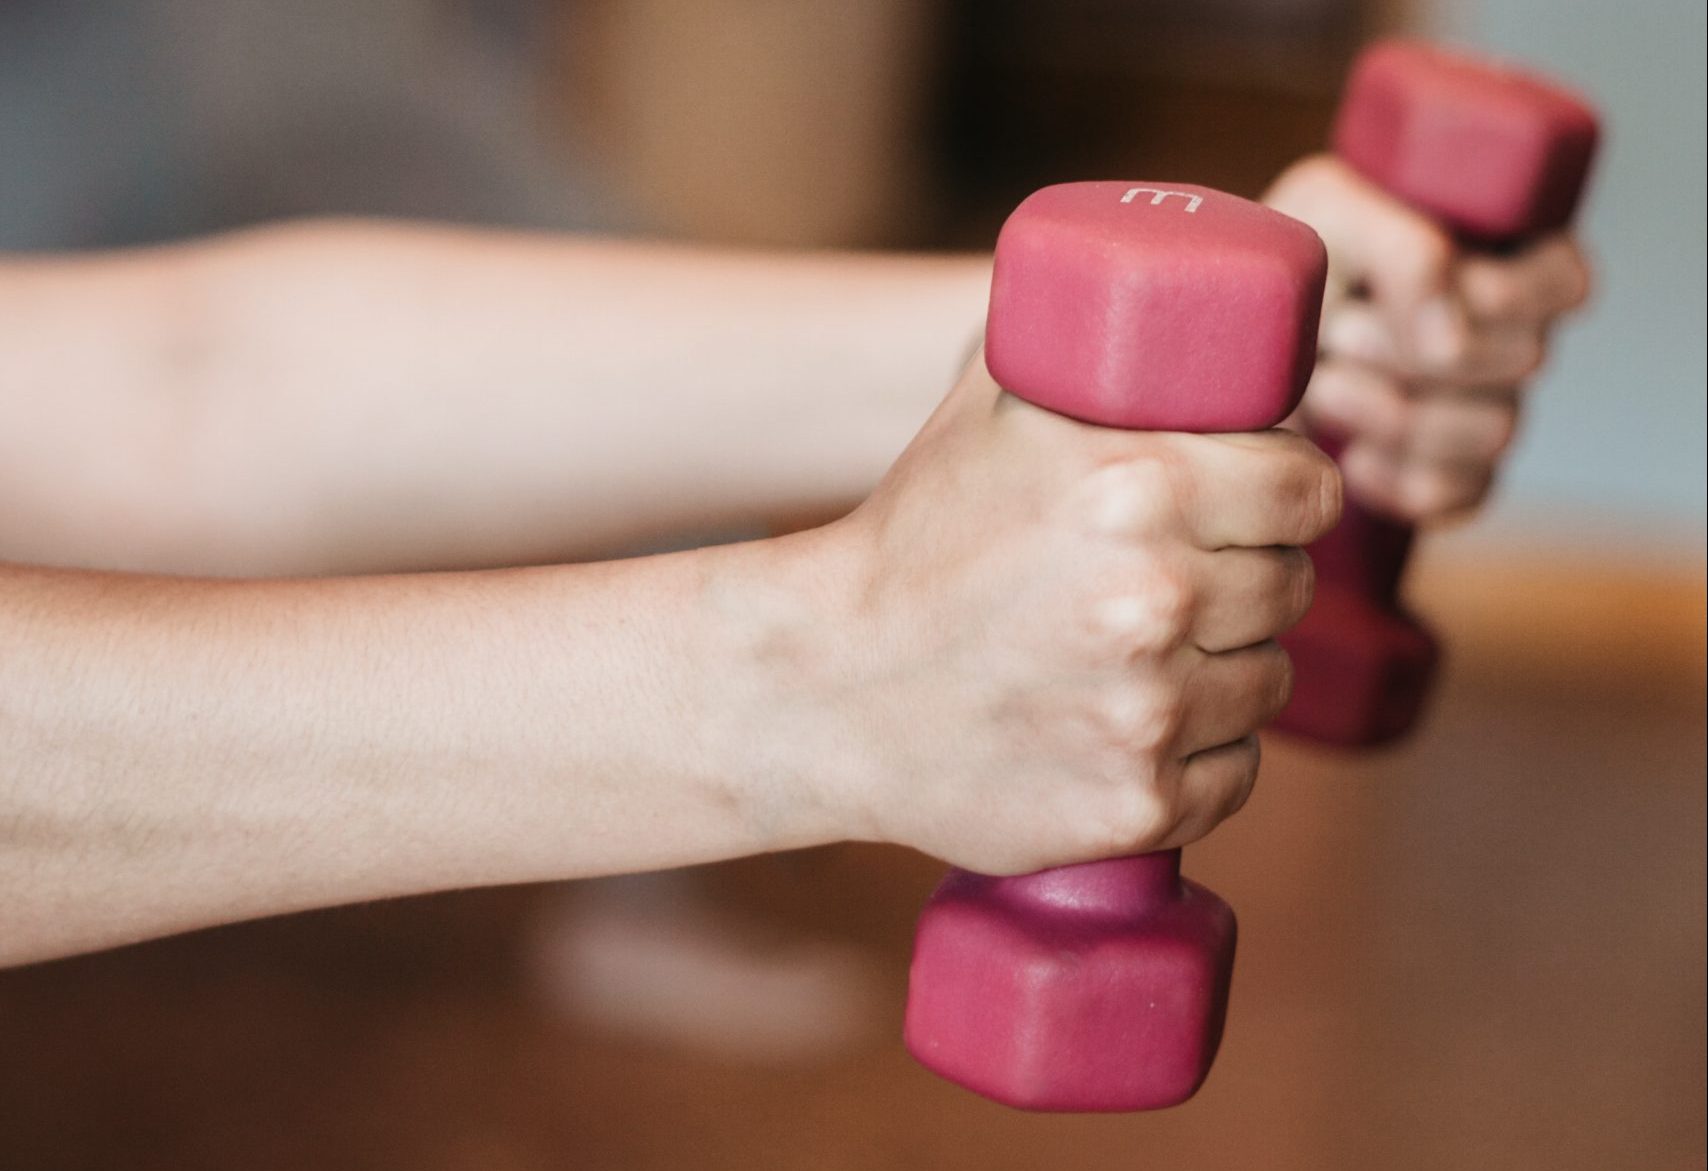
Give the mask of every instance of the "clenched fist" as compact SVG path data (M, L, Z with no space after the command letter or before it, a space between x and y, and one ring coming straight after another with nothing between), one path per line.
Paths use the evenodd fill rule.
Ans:
M978 358L867 503L818 535L840 550L829 561L853 567L846 612L808 687L781 701L797 726L814 727L832 761L825 798L844 811L853 836L902 843L984 873L1011 873L1180 845L1201 837L1245 802L1259 762L1255 734L1288 700L1290 665L1272 638L1301 618L1312 598L1312 567L1300 547L1333 526L1340 511L1340 480L1334 465L1307 440L1283 430L1233 436L1126 432L1087 425L1034 407L999 390Z
M1264 197L1266 203L1315 227L1329 249L1330 277L1320 336L1321 357L1302 406L1306 423L1347 438L1341 461L1349 495L1374 510L1406 522L1427 522L1474 508L1484 500L1516 431L1525 383L1544 363L1551 326L1586 300L1592 283L1587 261L1571 235L1551 234L1506 255L1466 250L1437 224L1388 195L1337 158L1325 155L1304 159L1282 175Z

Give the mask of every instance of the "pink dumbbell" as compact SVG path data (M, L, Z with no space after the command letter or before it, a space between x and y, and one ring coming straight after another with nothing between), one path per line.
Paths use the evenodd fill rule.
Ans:
M1353 71L1333 135L1336 153L1383 189L1435 218L1468 244L1498 248L1567 225L1577 207L1598 139L1597 116L1584 102L1552 83L1487 62L1416 43L1386 41L1364 52ZM1401 736L1416 723L1438 660L1436 640L1399 602L1399 588L1413 529L1361 508L1349 498L1341 525L1310 548L1319 575L1316 602L1304 621L1281 640L1293 657L1297 677L1292 701L1275 726L1323 742L1349 746L1378 744ZM1334 454L1335 436L1317 437Z
M1299 222L1248 201L1195 186L1101 182L1058 185L1033 194L1009 218L997 243L985 359L999 385L1036 405L1101 425L1143 430L1248 431L1274 426L1296 406L1312 366L1327 261L1319 238ZM1179 876L1179 850L1001 878L952 870L923 911L917 934L905 1026L907 1047L928 1068L1000 1102L1038 1110L1111 1111L1160 1108L1189 1098L1207 1074L1221 1038L1235 943L1235 917L1220 897Z

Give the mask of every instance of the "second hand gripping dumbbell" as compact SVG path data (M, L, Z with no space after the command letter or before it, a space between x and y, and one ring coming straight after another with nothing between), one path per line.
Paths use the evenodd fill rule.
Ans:
M1586 104L1556 84L1482 60L1420 43L1382 42L1363 53L1355 67L1333 132L1336 153L1379 187L1441 223L1470 247L1501 248L1569 224L1585 184L1599 135L1596 115ZM1439 657L1436 639L1399 602L1400 581L1413 538L1412 527L1358 506L1348 498L1340 526L1310 547L1317 570L1316 600L1303 622L1281 639L1295 662L1294 698L1274 726L1325 744L1374 746L1400 737L1415 724L1427 697ZM1337 455L1335 436L1317 436L1324 448Z
M987 368L1005 390L1046 409L1105 426L1142 430L1233 432L1271 428L1296 407L1313 365L1327 257L1315 232L1289 217L1239 198L1196 186L1095 182L1051 186L1032 195L1008 218L997 244L986 339ZM1011 1106L1055 1111L1128 1111L1167 1107L1189 1098L1202 1082L1217 1051L1225 1015L1235 940L1234 915L1220 897L1179 876L1179 850L999 878L952 870L921 914L911 974L904 1038L919 1061L951 1080Z

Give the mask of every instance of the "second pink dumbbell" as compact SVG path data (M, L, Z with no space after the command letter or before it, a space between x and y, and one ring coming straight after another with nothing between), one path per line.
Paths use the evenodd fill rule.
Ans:
M1499 248L1569 223L1585 185L1598 137L1597 118L1584 102L1554 83L1483 60L1421 43L1382 42L1362 54L1350 79L1333 135L1336 153L1384 190L1434 218L1469 245ZM1310 548L1319 575L1316 602L1302 623L1282 639L1296 665L1293 701L1275 722L1277 728L1328 744L1363 747L1393 740L1414 727L1428 694L1439 656L1435 638L1400 602L1400 583L1413 539L1412 527L1361 507L1349 497L1340 526ZM1335 436L1318 436L1325 449L1336 452Z

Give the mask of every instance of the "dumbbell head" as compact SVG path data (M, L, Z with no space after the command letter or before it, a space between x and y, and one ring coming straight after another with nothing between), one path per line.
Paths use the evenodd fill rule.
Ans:
M1326 255L1319 237L1302 223L1250 201L1194 185L1133 182L1083 182L1046 187L1026 199L1008 219L998 238L986 335L986 363L996 382L1010 392L1048 409L1101 425L1131 429L1205 432L1258 430L1276 424L1296 407L1314 363L1316 331L1326 270Z
M1237 928L1232 910L1214 892L1180 877L1178 849L1006 879L952 870L924 909L916 937L905 1028L905 1042L921 1064L962 1085L1010 1106L1047 1111L1133 1111L1169 1107L1190 1098L1207 1075L1222 1037Z
M1295 665L1296 684L1286 709L1274 719L1272 727L1319 743L1348 748L1373 748L1398 740L1415 726L1427 702L1440 659L1439 643L1428 627L1403 610L1385 608L1340 583L1319 578L1311 608L1302 621L1279 639Z
M1102 425L1140 429L1227 431L1269 427L1293 411L1310 373L1327 263L1321 242L1305 225L1255 204L1193 185L1081 182L1040 190L1011 215L998 242L986 343L986 365L1003 388L1045 408ZM1009 1105L1042 1110L1111 1111L1159 1108L1189 1098L1206 1075L1221 1038L1235 939L1234 915L1214 893L1180 878L1178 850L1003 878L952 871L921 915L910 982L905 1040L919 1061L947 1077Z
M1365 50L1354 67L1334 130L1334 151L1385 190L1470 239L1493 244L1561 228L1571 220L1581 197L1598 139L1598 122L1593 110L1568 91L1540 77L1517 71L1493 60L1413 42L1388 41Z

